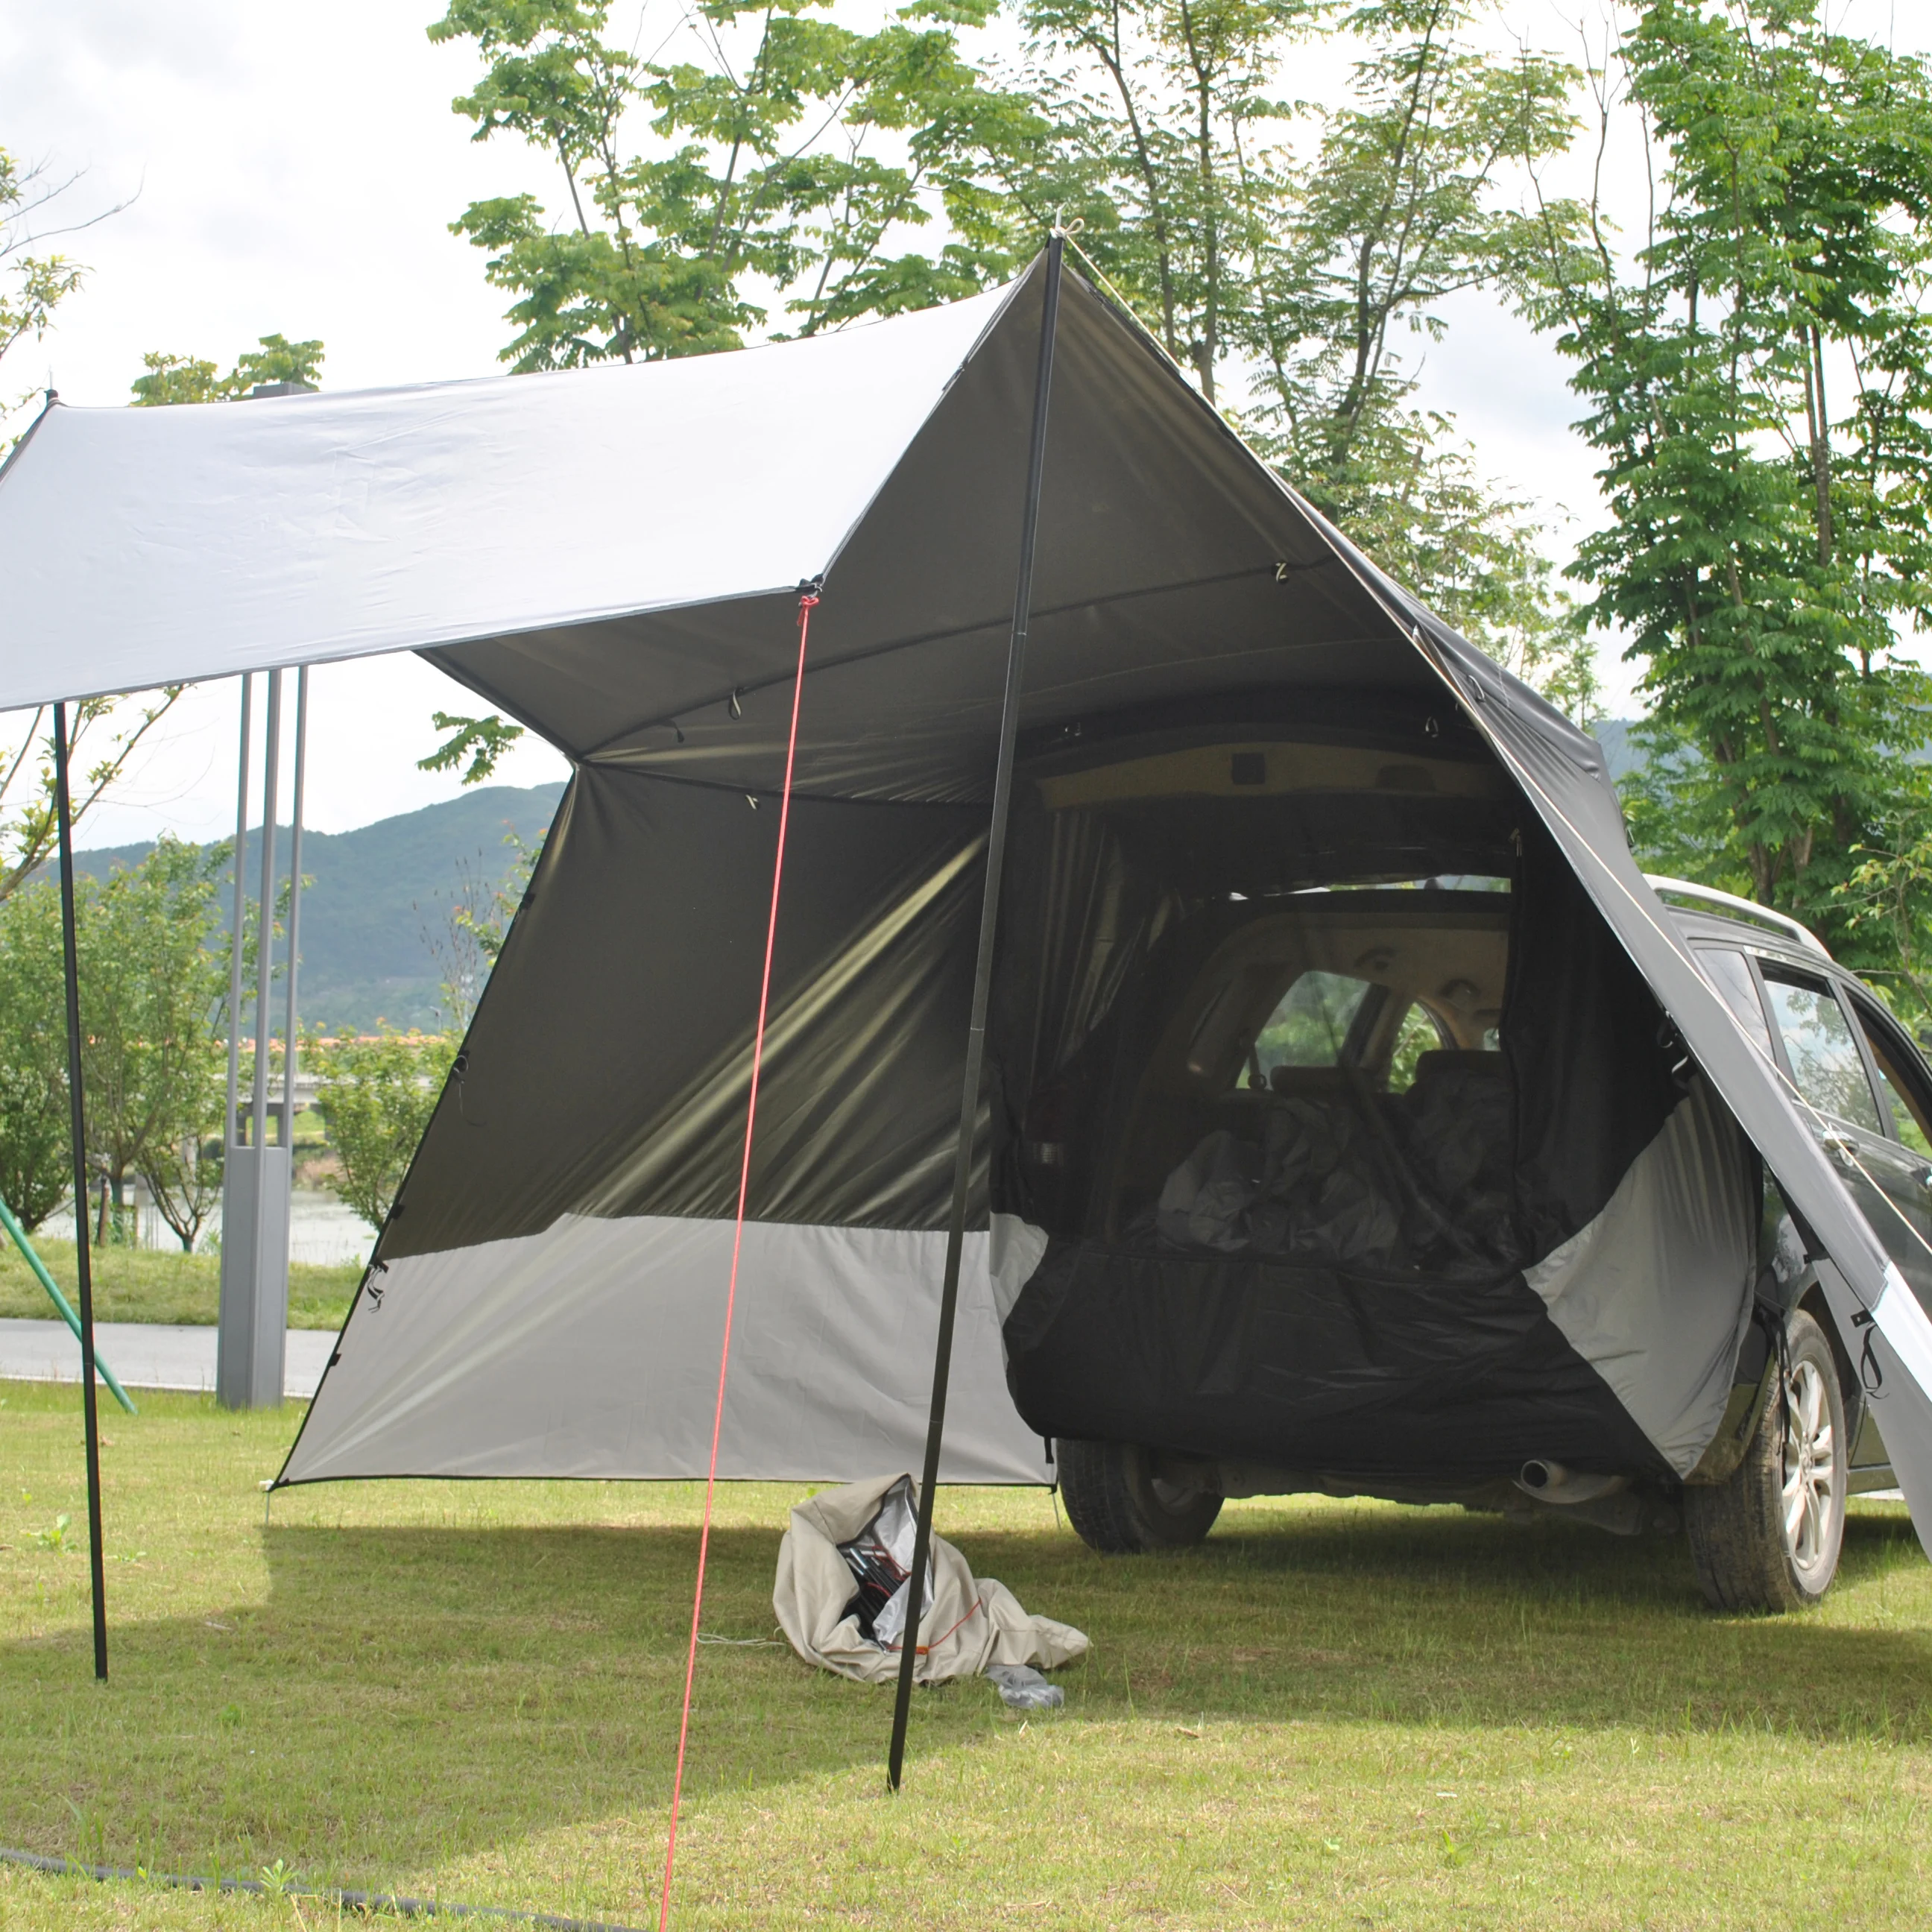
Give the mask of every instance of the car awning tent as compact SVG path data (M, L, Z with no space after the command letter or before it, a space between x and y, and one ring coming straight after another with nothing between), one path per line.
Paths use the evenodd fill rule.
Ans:
M910 1466L923 1434L975 901L996 746L1041 314L1038 268L1006 290L836 336L670 364L157 411L48 407L0 477L0 708L410 647L567 752L576 771L532 887L283 1479L398 1474L686 1476L703 1470L719 1334L743 1096L790 699L798 585L818 582L773 994L771 1111L762 1114L720 1474L833 1477ZM1598 747L1390 582L1249 452L1128 316L1071 271L1060 312L1021 735L1036 751L1076 741L1086 721L1246 703L1274 718L1438 709L1507 776L1799 1216L1845 1346L1880 1383L1884 1433L1922 1536L1932 1528L1932 1328L1826 1156L1799 1105L1711 988L1634 862ZM1040 1252L1024 1222L988 1213L982 1189L967 1261L944 1473L950 1480L1040 1480L1046 1466L1003 1381L999 1316Z

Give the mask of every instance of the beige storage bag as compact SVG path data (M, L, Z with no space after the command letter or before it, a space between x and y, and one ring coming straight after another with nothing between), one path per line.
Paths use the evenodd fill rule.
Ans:
M897 1474L830 1490L795 1508L780 1549L772 1600L778 1623L798 1654L807 1661L858 1681L880 1683L896 1678L900 1666L900 1645L866 1636L856 1614L847 1614L856 1591L855 1576L838 1546L856 1539L873 1522L895 1485L905 1480L915 1508L917 1486ZM931 1554L932 1594L919 1631L918 1681L932 1683L980 1673L989 1665L1030 1665L1050 1670L1085 1654L1089 1642L1082 1632L1047 1618L1028 1615L1006 1586L992 1578L976 1580L959 1551L934 1535ZM902 1627L903 1613L889 1621L893 1630ZM909 1568L910 1546L900 1558Z

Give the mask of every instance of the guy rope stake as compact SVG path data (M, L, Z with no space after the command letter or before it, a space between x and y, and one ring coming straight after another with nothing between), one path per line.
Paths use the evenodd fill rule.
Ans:
M896 1792L900 1787L938 1482L987 1024L991 978L1030 608L1035 548L1043 479L1049 402L1065 238L1056 227L1046 250L1040 344L1029 459L1023 501L1018 566L997 756L974 982L972 996L928 1429L888 1764L888 1786Z
M800 586L797 658L778 826L770 912L753 1045L748 1104L698 1558L692 1614L686 1678L661 1898L659 1932L668 1929L682 1778L686 1760L735 1303L748 1196L764 1042L766 1030L811 612L819 603L820 581L814 580Z

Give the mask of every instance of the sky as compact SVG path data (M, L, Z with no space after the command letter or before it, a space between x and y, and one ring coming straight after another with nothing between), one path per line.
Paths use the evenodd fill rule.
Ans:
M281 0L0 0L0 144L77 182L62 203L79 217L119 209L58 244L91 271L44 341L18 346L0 369L8 398L50 385L72 404L121 404L151 350L212 358L224 367L268 332L325 341L324 385L332 390L497 373L506 297L484 284L481 256L446 226L472 200L552 186L519 142L477 144L448 104L478 70L470 45L432 46L424 30L440 10L423 0L334 0L324 8ZM1448 334L1422 354L1422 402L1453 414L1489 473L1534 504L1558 536L1573 539L1598 513L1589 454L1568 427L1575 412L1556 351L1492 302L1472 295L1448 306ZM480 709L470 694L412 656L318 667L313 673L307 822L336 832L454 795L458 782L415 769L435 741L430 712ZM94 847L151 838L164 829L201 840L232 828L237 689L228 682L191 691L137 755L128 779L88 824L81 842ZM501 782L529 785L566 775L561 757L527 737L500 767ZM1844 10L1855 28L1905 43L1932 38L1932 20L1907 29L1880 0L1853 0ZM1538 37L1573 45L1560 8L1526 0L1521 20ZM1630 710L1629 672L1604 663L1612 713Z

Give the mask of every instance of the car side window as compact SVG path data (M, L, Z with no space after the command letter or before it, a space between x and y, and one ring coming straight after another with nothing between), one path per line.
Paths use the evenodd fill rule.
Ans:
M1860 1012L1860 1022L1877 1070L1880 1096L1888 1108L1900 1143L1913 1152L1932 1160L1932 1117L1918 1096L1920 1083L1908 1077L1898 1066L1897 1051L1885 1030Z
M1820 1112L1878 1135L1883 1131L1864 1064L1848 1020L1828 986L1790 976L1767 966L1765 970L1766 992L1779 1035L1784 1043L1795 1084L1803 1099Z
M1699 957L1706 971L1744 1028L1768 1059L1773 1057L1772 1037L1748 961L1741 951L1727 948L1700 948Z

